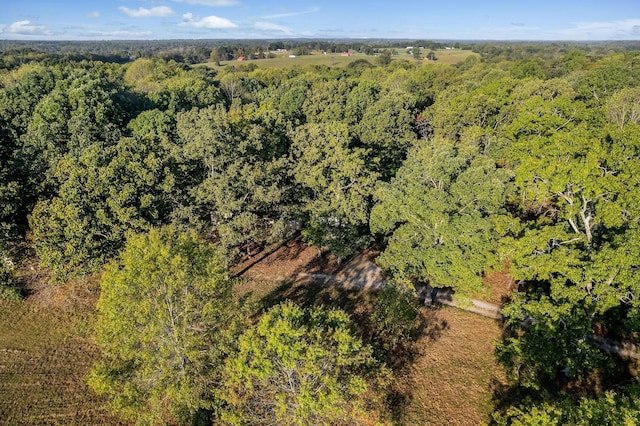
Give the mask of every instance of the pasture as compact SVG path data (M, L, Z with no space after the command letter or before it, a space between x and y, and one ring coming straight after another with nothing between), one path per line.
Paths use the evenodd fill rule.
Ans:
M350 56L344 56L339 53L325 53L316 51L309 55L298 56L291 58L288 53L280 53L278 57L273 58L243 61L221 61L219 66L214 62L210 62L196 66L205 66L219 70L228 65L254 64L260 68L282 68L298 66L311 66L316 65L334 67L344 67L355 61L363 59L373 64L376 64L376 56L359 53L354 53ZM480 56L469 50L459 50L439 50L435 52L437 60L435 63L453 65L462 62L469 56ZM412 56L407 53L405 49L396 49L399 54L391 59L394 60L407 60L424 64L433 62L426 59L415 61ZM429 52L426 48L421 51L424 59Z

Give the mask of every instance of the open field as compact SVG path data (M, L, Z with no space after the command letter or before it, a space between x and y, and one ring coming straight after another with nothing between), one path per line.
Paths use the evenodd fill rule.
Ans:
M364 54L356 53L351 56L343 56L340 54L329 54L325 55L320 52L316 52L311 55L298 56L294 58L289 58L288 54L284 54L279 57L267 59L253 60L244 62L232 61L222 61L219 66L212 62L195 66L205 66L216 69L222 69L225 65L248 64L254 64L261 68L283 68L295 66L323 65L333 67L345 67L350 63L360 59L366 60L375 65L376 57ZM439 63L452 65L463 61L470 56L480 56L468 50L440 50L435 52ZM405 49L397 49L399 55L394 57L394 60L407 60L414 61L413 57L406 53ZM424 49L421 56L425 57L429 50ZM420 63L433 63L424 58Z
M89 339L89 322L79 313L40 305L29 301L2 303L0 309L0 425L115 425L122 424L103 408L104 401L93 393L83 379L99 355L98 350Z
M480 58L480 55L469 50L454 49L456 50L435 50L436 59L435 63L441 63L442 64L453 65L462 62L468 57L473 56ZM397 49L398 53L397 59L414 60L412 55L408 54L405 49ZM421 56L425 58L430 51L429 49L421 49ZM422 62L427 63L434 63L424 58Z

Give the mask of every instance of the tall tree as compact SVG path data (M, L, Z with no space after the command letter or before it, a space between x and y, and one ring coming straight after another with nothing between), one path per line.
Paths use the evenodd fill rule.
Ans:
M534 96L528 100L510 127L517 129L509 160L514 166L522 228L504 242L505 251L512 260L512 273L525 292L514 299L514 303L503 311L519 337L507 341L500 349L502 355L519 375L521 384L534 387L560 376L579 378L592 372L604 360L601 352L590 346L586 339L596 323L612 326L622 335L637 336L639 300L634 296L640 292L640 276L637 272L637 260L640 211L635 201L640 195L640 184L637 178L640 149L637 137L637 124L629 123L620 128L618 123L607 127L603 109L590 107L564 96L545 99ZM552 350L536 350L543 341L552 342Z
M249 105L244 107L235 107L228 113L221 105L198 110L194 109L178 116L177 130L183 144L185 158L196 163L196 168L193 172L195 179L192 194L197 208L208 223L205 227L220 237L222 244L228 247L239 247L247 243L281 239L286 232L286 222L289 205L289 185L286 170L288 161L285 155L289 144L287 134L288 124L278 111Z
M500 259L496 244L497 239L511 224L503 210L506 188L511 176L509 171L497 167L494 160L480 153L480 149L475 143L457 144L441 139L430 141L423 141L409 153L408 158L390 183L380 182L376 189L376 204L371 212L370 231L388 236L387 246L377 260L380 265L399 278L420 280L434 287L451 287L458 293L467 297L482 290L482 273L490 267L499 267Z
M149 234L129 235L126 247L118 259L107 267L101 281L101 294L97 306L99 315L96 327L97 340L103 351L103 360L94 367L89 382L95 391L108 396L112 409L124 417L135 420L137 424L190 424L215 407L215 391L218 387L224 360L235 346L235 330L241 319L237 303L232 294L233 281L227 272L222 254L216 247L202 242L192 233L181 233L172 228L152 229Z
M123 138L114 146L105 148L99 144L93 144L84 149L78 157L68 154L58 162L54 176L61 183L57 196L37 203L30 218L36 252L44 265L52 268L57 280L72 275L96 271L122 248L125 233L130 230L139 232L147 230L152 226L160 226L167 223L177 201L173 195L176 181L171 153L167 146L154 143L154 138Z
M378 175L366 162L367 150L353 146L354 141L347 124L333 123L309 124L299 127L293 135L292 155L294 163L293 176L302 189L304 196L302 209L306 218L304 234L308 241L321 247L327 247L339 257L347 256L365 244L370 239L366 227L371 206L371 197Z

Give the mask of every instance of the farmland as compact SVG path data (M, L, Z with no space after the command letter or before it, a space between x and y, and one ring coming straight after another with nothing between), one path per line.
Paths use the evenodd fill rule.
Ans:
M254 64L260 68L283 68L295 66L300 66L319 65L333 67L344 67L357 60L365 60L375 64L376 57L371 55L367 55L360 53L354 53L349 56L343 55L340 53L329 53L325 54L315 50L312 54L293 57L289 57L289 53L276 53L276 58L271 58L239 62L235 60L229 61L221 61L219 66L213 62L204 63L197 66L205 66L216 69L220 69L228 65L234 65L240 63L249 63ZM471 56L480 56L468 50L436 50L437 63L452 65L462 62L467 58ZM398 55L394 57L394 60L407 60L419 63L433 63L425 58L417 62L404 49L398 49ZM426 57L427 50L423 48L423 58Z
M86 384L85 376L100 353L89 337L91 329L91 315L87 316L74 310L65 310L32 302L4 302L0 307L0 396L0 424L15 425L114 425L122 423L104 408L105 400L97 396Z

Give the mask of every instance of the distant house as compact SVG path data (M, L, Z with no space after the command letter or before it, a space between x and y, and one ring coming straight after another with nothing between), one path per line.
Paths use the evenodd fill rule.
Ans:
M352 56L353 53L348 51L345 51L341 53L341 56Z
M247 61L248 59L248 58L244 56L240 56L237 60L238 61Z
M289 58L296 58L296 55L292 55L294 54L290 55L289 54Z

